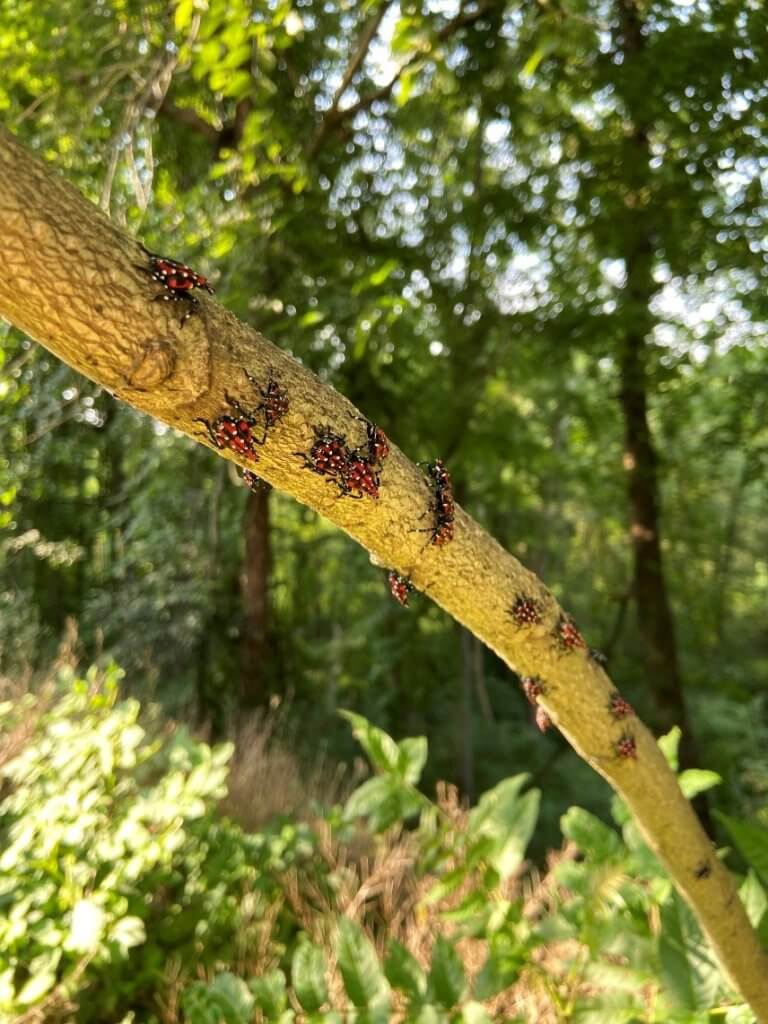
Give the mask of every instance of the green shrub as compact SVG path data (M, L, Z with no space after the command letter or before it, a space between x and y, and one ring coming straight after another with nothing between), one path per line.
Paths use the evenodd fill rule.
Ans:
M224 791L231 746L210 747L192 739L184 729L155 736L141 724L137 700L117 701L119 672L113 667L98 684L94 671L85 679L63 679L71 691L43 712L24 748L0 770L7 792L0 809L0 1010L7 1015L69 1001L79 1004L78 1021L115 1020L126 1009L152 1003L170 958L190 972L231 963L251 946L263 948L262 908L282 906L274 875L309 846L296 828L250 836L216 812ZM267 939L276 947L293 928L289 915L271 914ZM0 729L9 730L19 715L19 707L0 705Z
M538 818L539 796L523 775L504 780L467 810L445 787L433 802L417 788L428 750L423 738L396 741L357 715L346 714L375 771L341 806L320 813L311 828L285 820L250 835L220 813L230 747L211 748L178 729L161 728L131 700L119 701L114 667L104 677L62 678L67 693L55 700L0 704L0 846L0 1021L72 1019L84 1024L158 1021L168 1024L300 1024L484 1024L491 1021L705 1024L714 1012L727 1024L748 1024L751 1015L730 993L691 915L617 799L613 827L576 807L561 819L566 846L544 879L531 874L524 858ZM752 920L765 933L768 918L765 888L768 832L729 818L725 823L752 869L741 891ZM717 782L713 773L689 772L680 777L689 795ZM677 737L671 734L661 744L674 763Z

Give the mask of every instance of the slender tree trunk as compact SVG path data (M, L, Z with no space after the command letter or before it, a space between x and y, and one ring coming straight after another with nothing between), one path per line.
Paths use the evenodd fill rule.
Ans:
M243 569L241 576L241 589L244 617L244 628L241 651L241 673L239 703L241 708L253 708L267 704L269 674L267 670L269 621L268 581L271 561L269 537L269 508L270 490L260 489L249 494L245 514L245 549Z
M647 128L639 111L632 111L634 123L626 142L625 162L629 186L624 198L627 229L625 250L626 278L623 308L624 335L620 343L620 404L623 416L625 440L623 462L627 477L630 535L634 559L632 589L636 604L638 625L644 645L648 686L652 692L658 727L666 730L678 724L683 731L680 753L682 764L690 764L693 759L693 742L685 705L674 622L665 575L661 542L661 513L659 496L658 461L648 419L649 380L647 366L648 351L646 339L654 324L650 306L656 287L653 276L653 214L646 196L652 193L653 183L649 178L650 149ZM632 0L619 0L625 61L643 61L645 44L638 8Z

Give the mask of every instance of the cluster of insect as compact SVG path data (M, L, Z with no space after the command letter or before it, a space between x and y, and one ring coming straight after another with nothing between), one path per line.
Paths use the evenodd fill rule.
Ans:
M385 434L377 425L360 417L353 417L366 425L366 440L357 446L349 446L346 435L335 432L329 425L314 427L315 439L309 452L295 452L296 456L302 459L305 467L324 478L339 490L339 496L361 499L367 496L374 499L379 499L380 471L389 453L389 444Z
M274 377L270 376L265 387L261 387L248 371L244 371L246 379L259 395L259 401L251 408L247 408L238 400L227 394L226 399L230 412L221 414L212 421L200 418L195 421L204 425L208 439L219 450L229 449L253 464L259 461L258 449L266 443L271 430L279 424L290 409L287 394ZM243 479L247 486L255 492L268 489L268 485L251 470L246 468L243 472Z
M547 689L543 680L538 676L521 676L520 685L527 700L535 708L534 721L540 732L546 732L553 724L552 718L539 703L540 697L546 697ZM634 716L634 709L618 691L612 691L606 709L615 721L622 721ZM620 759L628 759L633 760L637 758L637 747L635 738L630 731L625 729L614 743L615 756ZM599 664L603 664L603 656L598 652L594 653L600 657L594 657L590 650L590 656Z
M308 452L295 452L306 468L321 476L338 489L339 497L379 499L381 469L390 451L388 440L383 430L369 420L354 417L365 425L366 437L362 443L350 447L346 436L326 425L314 427L315 439ZM225 395L230 410L211 421L200 419L212 444L220 450L228 449L251 463L259 462L258 450L290 409L287 393L273 376L262 387L244 370L247 379L261 399L253 408L246 408L238 399ZM196 288L215 293L207 278L184 264L145 250L149 265L137 267L165 289L152 301L183 302L186 307L180 320L181 327L201 306L193 293ZM431 514L433 521L429 527L415 531L429 534L427 545L442 547L454 539L455 508L451 478L443 460L426 463L433 494L424 516ZM545 605L538 598L518 593L508 613L517 627L526 628L542 624ZM563 653L585 648L585 641L575 624L567 615L559 614L551 635L558 650ZM538 701L547 692L541 678L524 676L520 682L527 699L535 708L535 723L544 733L553 724L550 716ZM391 596L402 606L406 607L414 586L409 576L390 569L387 580ZM608 711L615 720L623 720L634 715L633 707L615 690L609 700ZM636 742L631 732L625 731L615 743L616 757L634 760L637 756ZM270 488L252 469L244 469L243 480L255 493ZM589 649L588 654L596 664L604 666L605 660L598 650Z

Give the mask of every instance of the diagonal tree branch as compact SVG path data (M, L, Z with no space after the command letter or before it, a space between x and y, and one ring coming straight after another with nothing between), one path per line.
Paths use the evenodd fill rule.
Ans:
M116 229L104 215L5 132L0 129L0 224L4 261L0 284L0 314L83 374L107 387L124 401L200 440L199 417L213 419L227 410L226 391L246 405L260 401L243 372L245 367L260 382L273 373L289 396L291 410L260 450L259 475L332 521L370 551L376 562L405 572L444 609L476 635L516 672L542 680L540 703L577 752L621 794L647 840L694 911L724 967L762 1024L768 1024L768 959L750 925L730 874L718 858L650 732L635 717L618 721L609 709L613 687L609 678L580 645L564 648L556 637L562 636L563 612L545 586L458 507L454 541L444 547L425 546L421 518L432 494L422 474L394 445L382 473L380 500L341 501L323 478L305 469L294 453L308 450L314 439L313 424L327 422L356 441L355 410L347 400L226 310L205 297L197 314L181 329L175 304L151 302L156 288L138 268L147 257L139 245ZM522 595L536 611L530 624L517 625L508 611ZM636 757L620 757L620 743L629 734L635 743Z

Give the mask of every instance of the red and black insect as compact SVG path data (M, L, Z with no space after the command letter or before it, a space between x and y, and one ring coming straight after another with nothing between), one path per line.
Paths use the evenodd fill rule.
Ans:
M534 598L524 595L518 595L513 605L508 611L516 625L523 627L539 624L542 620L542 610L541 603Z
M366 456L369 463L373 466L380 467L389 454L390 450L388 439L382 429L372 422L362 417L354 416L354 418L365 424L367 436L365 445L355 450L355 455L365 448L367 452Z
M250 383L258 389L262 399L256 411L263 411L264 416L265 430L269 431L289 412L289 402L287 392L282 388L274 377L270 375L265 389L260 388L257 382L248 371L244 371Z
M206 277L194 271L188 266L166 257L162 257L144 249L149 259L149 267L137 267L163 286L165 291L154 297L153 301L185 301L188 306L180 321L181 327L199 307L199 302L191 293L195 288L203 289L213 294L214 290Z
M341 494L355 498L361 498L366 494L375 499L379 497L380 480L373 465L365 458L359 457L351 452L338 481Z
M410 594L414 591L414 586L409 577L400 575L394 570L390 570L388 574L388 582L391 593L395 600L404 607L408 605L408 601Z
M611 695L609 699L608 709L612 716L618 720L632 716L634 713L634 709L618 691L614 691Z
M558 620L555 628L554 635L560 649L564 651L571 651L585 646L584 640L574 622L567 616L561 615Z
M428 472L435 483L435 495L425 514L432 512L435 518L433 526L417 532L425 532L431 534L427 543L437 546L442 546L450 542L454 536L454 503L450 476L443 462L439 459L428 464Z
M309 453L299 452L293 453L298 457L302 458L306 467L319 474L327 476L334 480L340 481L347 466L349 455L345 437L332 431L329 426L320 426L314 428L316 439L311 448Z
M257 439L253 431L257 424L255 417L244 409L236 400L226 395L227 402L238 415L221 414L212 423L205 419L199 418L194 421L204 424L211 442L219 450L228 449L255 463L260 458L255 448L264 441Z
M623 759L636 759L637 755L636 741L632 735L628 733L624 733L619 739L616 744L617 755Z
M272 489L270 484L266 481L259 477L252 471L247 469L242 471L242 477L243 481L251 491L257 494L266 494Z

